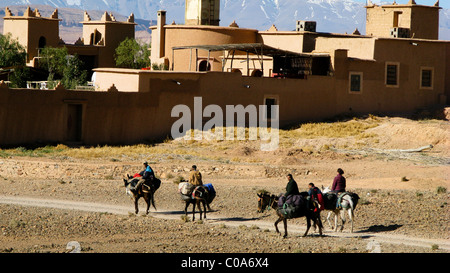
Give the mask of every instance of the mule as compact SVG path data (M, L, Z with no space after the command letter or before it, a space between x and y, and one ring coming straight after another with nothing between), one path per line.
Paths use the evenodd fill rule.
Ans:
M350 223L351 223L351 233L353 233L354 211L359 200L359 196L355 193L347 192L341 197L339 209L336 205L337 198L335 202L330 203L329 199L324 196L327 194L333 194L329 188L329 187L322 187L322 193L324 197L325 206L325 210L329 211L326 219L332 230L334 229L335 232L337 232L337 226L338 216L339 214L342 221L341 229L338 231L343 232L345 221L346 223L345 212L349 213L348 214ZM335 217L334 228L330 221L331 213L334 213Z
M154 199L154 194L160 186L161 182L159 179L155 178L151 181L145 181L139 189L133 189L139 181L139 178L134 178L128 174L127 177L129 179L124 179L124 184L126 188L126 193L134 200L135 208L135 214L138 214L139 210L138 205L138 201L142 196L147 204L146 213L148 215L151 204L156 210Z
M288 234L287 231L287 218L282 214L278 208L278 201L279 197L269 193L261 193L256 195L260 198L258 198L258 212L262 213L266 208L268 209L273 208L279 218L274 222L275 228L277 233L281 234L278 228L278 223L283 221L284 227L284 234L283 238L286 238ZM311 219L314 223L314 227L319 226L319 234L322 235L322 229L323 227L320 216L320 211L318 208L315 212L315 208L317 208L317 204L315 202L307 200L308 194L307 192L303 192L299 194L306 200L303 207L300 207L300 211L295 218L306 217L307 223L307 228L303 236L304 238L307 234L311 226ZM310 202L309 208L307 207L306 202Z
M189 195L183 195L182 196L183 199L186 203L184 211L185 212L185 216L187 219L187 210L190 204L194 205L193 206L192 217L192 221L195 221L195 210L196 206L198 207L200 214L200 220L202 220L202 213L204 213L204 217L206 220L206 206L208 205L209 208L208 198L209 200L208 192L205 187L201 186L197 186L193 191L193 193ZM201 204L202 206L203 204L203 212L202 209ZM185 198L183 198L183 196L185 196Z

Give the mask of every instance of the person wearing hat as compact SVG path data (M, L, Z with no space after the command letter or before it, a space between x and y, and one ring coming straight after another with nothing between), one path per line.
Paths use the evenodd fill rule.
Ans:
M147 180L152 180L154 177L154 173L152 169L148 164L148 162L144 162L143 164L145 169L140 173L141 177L140 179L134 188L135 189L139 189L139 188L143 182L144 183Z
M193 165L191 169L191 171L189 177L189 183L193 184L194 186L198 186L203 185L202 181L202 177L201 173L197 170L197 166L195 165Z

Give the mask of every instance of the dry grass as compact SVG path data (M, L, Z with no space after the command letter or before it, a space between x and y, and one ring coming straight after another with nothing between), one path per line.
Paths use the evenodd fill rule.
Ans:
M354 136L363 138L373 136L365 133L364 132L369 129L379 126L379 122L370 118L365 120L360 120L356 119L348 121L343 122L325 123L308 123L301 125L301 127L290 132L297 137L304 138L316 138L321 137L336 138L340 138Z
M139 145L82 147L72 148L62 144L54 146L47 146L34 149L28 149L21 147L13 149L0 149L0 157L19 156L44 157L69 157L83 159L97 159L102 158L118 160L124 157L130 158L149 157L153 155L159 155L192 157L196 156L208 159L217 160L217 153L222 153L225 151L237 148L237 143L242 143L245 145L254 145L258 146L262 140L260 134L265 131L268 136L278 133L279 139L279 147L284 148L292 147L297 139L334 138L342 138L354 136L358 139L370 138L377 135L364 132L368 129L378 126L379 122L377 118L371 117L365 119L355 119L343 122L325 123L310 123L302 124L299 128L287 130L281 129L274 131L269 128L263 130L260 128L228 128L233 137L231 140L226 139L226 127L217 128L206 132L196 132L193 130L186 132L190 139L184 138L174 140L167 138L161 143L155 145L137 144ZM221 130L223 139L216 138L216 130ZM321 151L330 149L330 145L322 145ZM236 162L240 162L241 158L234 156L231 160ZM200 133L201 139L197 140L194 137L196 133ZM241 133L238 139L239 130Z

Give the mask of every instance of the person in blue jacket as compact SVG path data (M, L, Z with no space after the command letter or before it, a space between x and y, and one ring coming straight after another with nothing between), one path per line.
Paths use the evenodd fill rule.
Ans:
M143 182L144 183L147 180L153 180L154 176L154 172L152 168L148 165L148 162L144 162L143 164L145 168L140 174L141 176L140 180L138 182L134 188L135 190L139 189L139 188Z

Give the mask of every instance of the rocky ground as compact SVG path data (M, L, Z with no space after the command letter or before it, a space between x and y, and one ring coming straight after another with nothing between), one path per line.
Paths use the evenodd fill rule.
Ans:
M449 178L448 135L448 121L416 121L396 119L384 119L378 126L368 129L365 133L377 135L355 141L353 137L308 139L300 138L274 152L264 153L257 150L257 145L252 143L212 144L199 143L181 144L174 141L160 144L156 148L171 152L141 154L133 158L118 155L86 158L50 154L45 156L18 156L4 153L0 160L0 196L29 197L45 200L61 200L129 207L129 213L96 212L0 203L0 252L67 252L66 245L71 241L78 241L82 252L192 252L231 253L235 252L316 253L366 253L372 251L366 247L371 239L376 240L376 235L429 239L429 245L423 246L380 242L381 252L448 252L432 240L449 242ZM358 193L361 199L355 212L354 233L349 233L350 224L346 223L343 236L337 236L325 222L326 213L322 213L325 229L324 237L311 230L309 237L302 238L300 232L293 230L285 240L266 224L276 220L273 210L257 214L257 191L263 189L276 194L283 192L286 184L285 175L292 172L301 190L306 190L309 182L329 187L338 166L346 171L348 190ZM182 218L183 202L178 198L176 181L187 176L189 167L195 163L202 171L205 182L213 183L218 193L206 220L192 222ZM155 196L158 213L143 214L144 200L139 201L141 212L136 217L131 199L126 195L122 179L126 174L139 171L143 159L148 160L163 182ZM402 153L394 150L420 147L429 144L434 144L433 150L410 154ZM414 136L408 143L397 141L421 127L429 136ZM305 218L288 221L288 229L305 226ZM175 151L183 146L196 148L192 150ZM366 147L357 141L368 143ZM324 150L324 143L330 143ZM370 233L374 238L367 238Z

